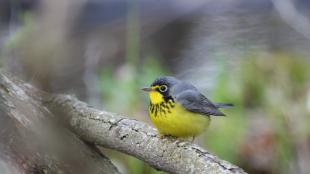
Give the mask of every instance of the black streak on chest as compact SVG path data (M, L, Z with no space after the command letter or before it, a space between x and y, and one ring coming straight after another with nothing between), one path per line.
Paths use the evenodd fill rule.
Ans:
M152 115L153 113L155 117L160 116L166 116L166 113L171 113L171 109L174 108L175 104L173 98L170 98L166 100L165 101L158 104L154 104L150 103L149 109Z

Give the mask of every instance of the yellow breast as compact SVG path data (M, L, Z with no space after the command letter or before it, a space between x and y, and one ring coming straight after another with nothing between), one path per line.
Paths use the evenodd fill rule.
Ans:
M179 137L188 137L195 136L203 132L208 126L210 121L210 117L189 111L184 108L181 104L175 103L171 100L168 102L163 102L151 105L149 109L149 113L152 121L157 128L161 134L174 136Z

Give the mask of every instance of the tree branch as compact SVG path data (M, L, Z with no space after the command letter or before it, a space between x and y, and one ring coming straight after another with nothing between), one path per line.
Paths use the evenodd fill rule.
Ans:
M156 130L145 123L134 120L118 114L97 110L78 100L73 97L66 95L59 95L53 97L47 102L47 106L54 112L65 117L66 121L71 129L84 140L93 143L97 145L106 147L120 151L136 157L146 162L155 168L161 170L171 173L219 173L236 174L245 173L242 169L219 158L198 146L189 142L176 139L171 137L161 138Z

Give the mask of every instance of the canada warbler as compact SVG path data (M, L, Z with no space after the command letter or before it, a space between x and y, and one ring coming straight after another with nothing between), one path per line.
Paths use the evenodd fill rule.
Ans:
M213 103L209 100L202 94L192 85L188 83L169 76L164 76L158 78L152 83L150 87L143 88L142 90L149 92L150 101L149 112L152 121L162 135L169 135L177 137L194 137L199 134L203 132L208 126L210 121L210 116L222 116L226 115L217 109L219 108L223 108L232 106L232 104L220 103Z

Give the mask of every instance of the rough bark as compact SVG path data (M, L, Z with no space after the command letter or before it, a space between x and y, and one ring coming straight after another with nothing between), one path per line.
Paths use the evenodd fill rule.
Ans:
M49 112L61 119L71 131L75 133L79 138L88 143L113 149L123 152L136 157L146 162L150 165L157 169L171 173L225 173L229 174L234 173L245 173L242 169L219 158L198 146L189 142L170 137L163 138L159 136L157 131L150 126L142 122L125 117L125 116L95 109L80 101L73 97L66 95L56 95L42 94L38 96L37 94L42 92L38 91L29 85L19 83L18 86L29 94L33 94L32 98L44 104ZM0 91L9 91L17 87L9 87L1 85L2 79L7 77L0 75Z
M37 99L41 97L34 91L26 91L22 83L14 82L5 75L0 74L0 173L5 174L18 173L66 173L70 174L101 173L119 173L113 164L104 156L94 148L82 141L74 134L56 121L55 116Z

